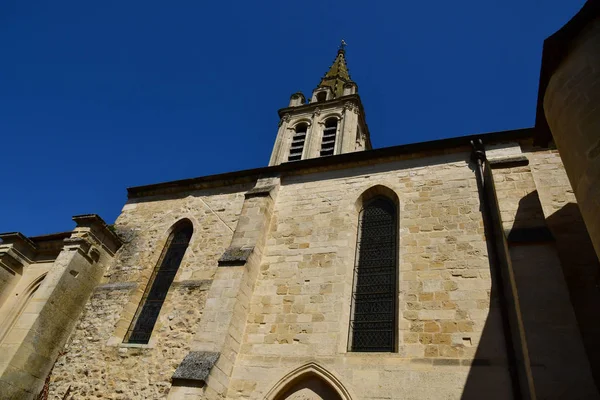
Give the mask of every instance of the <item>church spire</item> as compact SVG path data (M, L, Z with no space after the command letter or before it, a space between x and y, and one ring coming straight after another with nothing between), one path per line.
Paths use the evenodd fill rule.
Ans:
M319 83L318 87L329 87L335 98L341 97L344 93L344 85L347 83L353 82L350 77L345 58L345 52L346 42L342 40L335 59L329 70Z
M280 123L269 165L274 165L314 158L332 156L371 149L370 137L356 83L351 80L345 60L345 49L346 43L342 41L333 64L314 90L308 102L302 93L297 92L291 95L288 107L279 110Z

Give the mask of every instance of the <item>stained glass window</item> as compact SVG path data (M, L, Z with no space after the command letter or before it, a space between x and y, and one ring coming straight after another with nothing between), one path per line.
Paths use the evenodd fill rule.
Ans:
M154 271L147 286L135 316L125 338L125 342L130 343L134 343L145 344L149 342L151 334L171 284L174 279L189 243L193 232L193 226L189 220L184 220L178 224L169 237L161 256L157 267Z
M378 197L366 204L360 214L359 221L357 248L357 254L354 271L354 287L352 300L353 312L351 323L351 333L350 350L357 352L391 352L395 350L397 323L397 313L396 309L397 299L397 216L395 204L386 198Z

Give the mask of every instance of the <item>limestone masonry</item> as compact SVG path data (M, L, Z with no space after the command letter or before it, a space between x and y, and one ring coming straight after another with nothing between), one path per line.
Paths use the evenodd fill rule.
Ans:
M358 86L349 76L344 43L308 102L302 93L293 93L289 105L279 111L280 122L268 167L127 189L128 199L114 225L108 225L97 215L74 216L77 227L71 232L35 237L10 232L0 236L0 399L296 399L600 399L600 346L599 237L600 105L600 5L590 0L573 20L545 42L536 127L378 149L373 149Z

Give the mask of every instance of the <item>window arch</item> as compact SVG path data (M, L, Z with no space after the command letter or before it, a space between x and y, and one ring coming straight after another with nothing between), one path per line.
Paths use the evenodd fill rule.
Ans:
M321 91L316 94L316 101L319 102L323 102L327 100L327 92L325 91Z
M394 352L396 347L397 319L397 205L387 197L378 196L365 203L359 214L358 234L352 300L352 311L349 350L359 352Z
M288 161L294 161L301 160L307 133L308 124L304 123L299 123L301 124L296 125L295 132L293 137L291 146L288 158Z
M144 344L148 343L166 296L180 265L192 235L193 231L193 226L190 220L185 219L176 224L168 238L159 260L147 285L143 296L134 318L126 335L124 341L128 343L135 343Z
M338 122L336 118L330 118L325 121L325 127L323 131L322 141L320 155L325 156L333 155L335 150L336 135L337 131L337 126Z

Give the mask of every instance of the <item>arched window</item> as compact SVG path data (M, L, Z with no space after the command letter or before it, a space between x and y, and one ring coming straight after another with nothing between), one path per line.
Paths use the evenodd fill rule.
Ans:
M174 279L189 243L193 232L193 227L190 221L186 219L178 223L174 228L168 239L157 266L154 270L145 291L135 316L132 322L125 338L125 342L130 343L135 343L146 344L149 340L170 286Z
M336 137L337 127L337 118L331 118L326 120L322 140L320 155L325 156L334 155Z
M396 345L397 319L396 305L397 301L397 210L396 205L386 197L378 196L365 204L359 215L359 221L356 258L354 272L354 284L352 302L352 313L349 350L359 352L394 352Z
M308 125L305 123L301 123L296 126L295 133L293 137L292 143L289 154L288 161L294 161L301 160L307 132Z
M322 102L326 101L327 97L327 92L323 91L316 94L316 98L317 102Z

